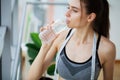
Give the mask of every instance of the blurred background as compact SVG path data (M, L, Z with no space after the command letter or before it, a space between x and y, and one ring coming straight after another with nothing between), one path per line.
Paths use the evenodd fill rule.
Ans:
M38 36L40 27L41 27L50 22L57 19L61 19L65 18L65 14L67 7L67 1L69 0L0 0L0 44L1 42L0 49L0 80L25 80L27 74L30 66L37 54L41 46L41 42ZM115 43L116 47L117 54L116 57L114 75L114 80L120 80L120 69L119 71L120 65L120 30L120 26L119 22L120 16L120 9L119 11L120 5L119 6L120 0L108 0L108 1L110 5L110 26L111 24L110 33L110 40L111 40ZM45 73L43 76L46 77L53 78L54 65L53 65L49 67L49 68ZM102 72L99 77L99 80L103 80L102 75L103 77Z

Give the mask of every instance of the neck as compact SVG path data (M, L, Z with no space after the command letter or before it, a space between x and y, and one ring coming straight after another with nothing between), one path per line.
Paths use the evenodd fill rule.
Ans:
M80 29L76 29L75 32L74 36L75 42L76 40L78 44L82 44L91 42L93 40L94 30L90 28L78 28Z

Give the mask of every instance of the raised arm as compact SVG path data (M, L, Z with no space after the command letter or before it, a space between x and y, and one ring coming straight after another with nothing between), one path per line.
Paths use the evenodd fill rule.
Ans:
M39 53L32 64L29 71L27 79L30 80L39 80L40 76L41 77L45 70L48 66L52 60L56 52L56 50L55 46L52 45L51 49L48 45L42 45L42 46ZM48 56L46 55L48 55L48 54L52 54ZM46 56L48 57L46 59Z
M46 29L49 31L47 33L43 33L45 34L42 36L42 46L37 56L34 61L30 67L30 69L28 73L27 80L39 80L42 75L43 74L45 70L48 66L52 60L54 56L57 51L56 45L55 42L56 44L57 35L53 33L52 34L51 28Z

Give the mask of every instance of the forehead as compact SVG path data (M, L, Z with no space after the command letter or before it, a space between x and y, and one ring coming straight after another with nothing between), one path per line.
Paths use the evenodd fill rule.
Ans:
M80 8L80 0L68 0L69 5L72 6L79 8Z

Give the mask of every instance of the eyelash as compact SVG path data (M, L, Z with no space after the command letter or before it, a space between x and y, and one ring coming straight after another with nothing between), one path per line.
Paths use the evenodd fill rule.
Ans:
M67 7L67 9L70 9L70 7Z
M72 9L73 12L77 13L79 11ZM70 7L67 7L67 9L70 9Z

